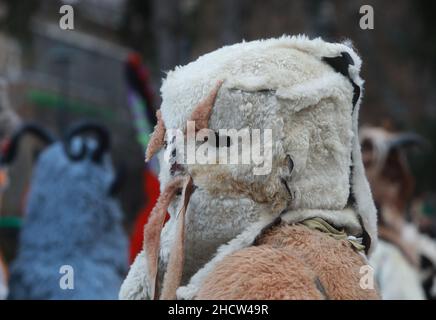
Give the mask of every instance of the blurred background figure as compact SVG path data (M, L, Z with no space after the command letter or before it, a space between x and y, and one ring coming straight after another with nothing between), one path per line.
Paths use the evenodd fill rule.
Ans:
M20 120L18 116L15 112L11 105L9 96L8 87L8 82L4 79L0 78L0 141L2 141L16 129L20 123Z
M426 141L418 135L410 133L393 133L379 127L363 127L360 132L363 159L368 179L370 183L374 199L378 208L379 245L370 259L376 273L376 278L379 284L383 299L425 299L422 282L427 280L421 272L421 260L426 259L436 265L436 243L421 233L415 225L409 222L410 218L410 207L415 187L415 180L410 170L405 149L425 145ZM425 277L433 277L434 275L426 274Z
M127 270L127 240L122 225L123 214L115 197L120 188L121 176L116 174L109 157L110 139L109 134L105 128L91 123L82 123L71 128L64 139L57 142L49 132L38 126L29 124L23 126L12 138L2 157L2 163L11 164L17 156L20 142L26 133L30 133L48 146L37 156L26 207L26 214L21 232L18 254L10 269L10 299L116 299L121 282ZM81 137L91 133L95 138Z

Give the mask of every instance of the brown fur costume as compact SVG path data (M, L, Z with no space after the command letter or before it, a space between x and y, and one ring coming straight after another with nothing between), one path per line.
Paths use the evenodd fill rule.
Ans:
M266 299L270 300L291 299L379 299L376 289L362 289L359 284L361 279L360 268L368 263L357 253L347 240L336 240L324 233L310 229L301 225L291 225L281 224L265 233L258 241L257 245L243 249L223 259L205 281L198 294L197 299Z

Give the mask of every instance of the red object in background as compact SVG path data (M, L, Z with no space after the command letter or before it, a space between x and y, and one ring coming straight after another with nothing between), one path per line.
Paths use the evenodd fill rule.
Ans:
M143 236L144 227L147 222L151 212L155 205L160 194L160 185L159 181L153 172L149 169L144 169L144 193L148 198L147 204L141 209L136 219L133 231L131 236L130 243L130 253L129 260L131 264L136 257L138 253L142 250L143 245L143 241L144 235ZM167 215L165 222L169 219L169 216Z
M146 106L145 110L146 116L154 126L157 123L155 101L153 90L151 84L151 78L150 71L143 65L141 57L138 53L134 52L129 54L125 66L126 77L129 88L141 97Z
M144 66L140 54L133 52L128 56L125 66L125 73L128 86L130 90L140 97L144 105L144 119L153 126L157 123L154 95L151 84L151 78L149 70ZM144 194L147 198L147 203L140 211L137 216L131 236L130 249L130 255L129 259L132 264L137 255L142 250L143 244L143 235L144 227L147 222L160 194L160 184L154 172L146 165L143 172L144 184ZM138 134L148 134L148 132L143 132L137 126ZM169 219L169 215L167 215L165 222ZM139 119L135 119L137 122Z

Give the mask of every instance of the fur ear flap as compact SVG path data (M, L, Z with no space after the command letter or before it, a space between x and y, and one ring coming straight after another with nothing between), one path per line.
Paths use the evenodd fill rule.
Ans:
M196 131L206 128L208 128L208 124L212 111L216 98L221 87L223 83L223 80L219 80L213 89L206 98L197 105L193 111L191 115L190 121L194 121L195 125Z
M176 300L176 290L180 285L182 276L184 259L184 249L185 227L185 216L191 195L194 189L192 177L188 176L184 183L182 197L183 204L178 216L177 227L176 232L171 249L166 273L165 274L162 289L161 300Z
M146 150L146 157L145 161L148 162L161 148L164 144L164 140L166 131L165 125L162 118L161 112L159 109L156 113L157 123Z
M167 209L177 192L181 187L186 178L181 176L178 176L168 183L164 190L159 197L157 202L151 213L148 223L144 226L144 248L147 255L148 269L149 274L148 275L149 286L151 291L150 294L151 300L156 298L157 277L159 253L160 249L160 238L162 229L164 225L165 217L167 213Z

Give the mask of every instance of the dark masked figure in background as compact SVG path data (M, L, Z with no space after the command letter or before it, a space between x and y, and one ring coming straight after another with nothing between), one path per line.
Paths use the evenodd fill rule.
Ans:
M423 144L424 140L416 134L406 133L393 133L381 128L372 128L366 127L361 129L360 133L363 161L365 166L367 177L370 183L374 199L378 207L379 245L371 258L371 263L375 269L376 279L379 285L383 299L424 299L425 295L422 286L420 263L422 257L427 257L432 260L436 258L436 250L435 243L429 238L419 232L415 225L408 222L407 215L414 190L415 180L410 170L406 156L405 149L412 146Z

